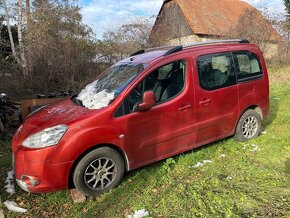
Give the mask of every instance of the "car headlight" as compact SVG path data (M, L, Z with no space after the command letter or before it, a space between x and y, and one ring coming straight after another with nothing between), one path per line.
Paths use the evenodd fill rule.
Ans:
M32 135L25 139L23 143L22 142L22 146L30 148L42 148L55 145L58 144L58 143L69 127L66 125L58 125L53 127L45 129Z

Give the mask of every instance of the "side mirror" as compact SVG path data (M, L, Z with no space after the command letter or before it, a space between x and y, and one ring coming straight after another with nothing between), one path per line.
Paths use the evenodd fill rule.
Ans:
M144 91L143 98L143 102L139 104L138 103L138 107L137 105L139 111L145 111L151 109L156 103L156 97L154 93L155 92L150 91L146 91L145 93Z

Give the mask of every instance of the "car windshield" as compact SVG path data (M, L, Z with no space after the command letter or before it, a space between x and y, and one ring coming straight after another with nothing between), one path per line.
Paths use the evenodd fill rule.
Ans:
M101 74L97 80L90 84L85 87L79 94L76 99L85 107L91 109L99 109L108 106L126 87L140 72L144 70L146 66L145 64L123 63L119 63L114 65Z

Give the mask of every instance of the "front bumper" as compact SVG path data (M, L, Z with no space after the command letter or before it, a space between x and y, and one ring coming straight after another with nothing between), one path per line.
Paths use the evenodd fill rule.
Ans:
M27 185L26 184L26 183L20 180L16 179L16 182L19 187L23 190L27 192L30 192Z
M49 148L45 149L41 153L41 149L37 150L17 149L13 154L15 160L13 164L17 183L24 191L31 192L39 193L44 192L49 192L56 191L68 188L69 175L73 162L69 162L57 164L51 164L50 159L51 155L47 155L53 152L53 148Z

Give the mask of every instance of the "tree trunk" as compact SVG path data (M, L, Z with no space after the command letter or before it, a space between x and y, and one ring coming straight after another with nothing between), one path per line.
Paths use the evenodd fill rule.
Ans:
M20 52L21 63L23 70L23 76L26 77L28 76L27 68L27 64L25 56L25 52L23 44L22 27L23 13L22 15L23 9L22 0L18 0L18 36Z
M26 9L25 7L26 18L27 32L29 28L30 18L30 0L26 0Z
M16 53L15 46L12 33L11 29L10 22L9 14L7 5L6 0L3 0L3 5L5 12L5 19L7 23L7 27L9 36L10 44L12 52L12 54L15 59L20 66L21 64L21 62Z
M2 33L2 29L4 25L4 23L2 21L0 24L0 33Z

